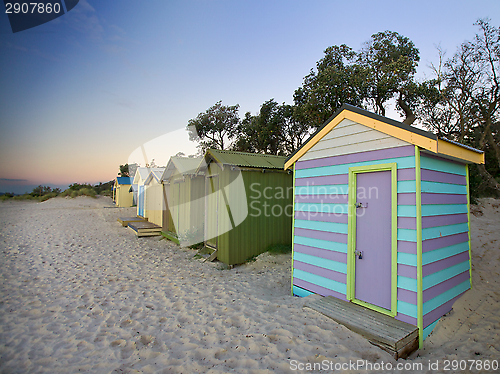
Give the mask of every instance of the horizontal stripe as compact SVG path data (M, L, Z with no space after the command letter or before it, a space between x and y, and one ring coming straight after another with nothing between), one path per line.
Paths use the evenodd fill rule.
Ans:
M422 280L423 290L425 290L436 285L436 284L440 283L457 275L469 269L469 261L466 261L450 267L426 276Z
M428 336L433 330L439 321L439 319L437 319L437 320L430 324L430 325L423 329L423 339L425 340Z
M467 195L467 187L463 185L458 185L445 183L422 181L421 184L421 193L428 193L451 194L462 194ZM412 192L411 190L407 192Z
M412 205L398 205L397 210L397 216L400 217L416 217L416 206Z
M468 251L458 254L454 255L441 260L430 263L426 265L423 265L422 270L422 274L424 277L432 274L442 270L443 269L449 268L458 264L469 260L469 252Z
M398 264L400 264L412 266L417 266L417 258L416 254L402 253L398 253L397 256L397 260Z
M351 154L334 156L304 161L296 161L296 170L312 168L317 167L337 165L349 163L379 160L398 157L413 156L415 151L413 146L404 146L402 147L398 147L371 151L359 152Z
M397 169L410 168L415 168L415 159L413 155L408 157L392 158L377 160L376 162L372 161L360 162L355 162L346 164L327 166L315 167L304 169L298 169L295 173L297 178L320 176L343 174L348 173L350 167L364 166L380 164L393 163L397 163Z
M344 263L347 263L347 254L330 250L301 245L303 244L294 244L294 253L298 252L321 258Z
M312 284L334 291L344 295L346 294L346 285L342 283L326 278L300 270L294 269L293 273L294 279L299 279Z
M454 214L467 213L467 205L439 205L422 205L422 216L430 216L448 214Z
M432 204L467 204L467 195L461 194L449 194L427 193L421 193L421 200L423 205Z
M421 181L427 181L445 183L449 183L459 185L466 185L467 183L465 175L460 175L431 170L421 168Z
M447 313L451 310L453 305L455 302L462 295L459 295L454 298L437 308L428 313L423 316L423 324L424 328L431 324L432 323L437 319L441 317Z
M296 186L323 185L331 185L344 184L348 184L348 174L331 175L316 177L296 178L295 183Z
M417 267L415 266L403 264L398 264L397 267L397 275L400 275L404 277L409 278L416 279L417 277Z
M323 277L342 283L346 284L346 278L347 278L346 274L332 270L306 263L294 259L293 265L295 269L301 270L312 274L316 274Z
M294 279L294 283L293 290L294 294L299 295L303 295L318 294L324 296L332 296L342 300L346 300L345 295L314 284L304 281L300 279Z
M409 168L405 169L398 169L397 172L397 180L400 181L411 180L415 181L416 174L415 173L415 168Z
M348 214L348 204L338 204L304 203L295 203L295 211L301 211L308 212L312 214L317 213L325 213L342 215L344 214Z
M306 229L299 228L295 227L294 235L308 238L318 239L342 243L347 243L348 238L347 234L331 232L322 231ZM310 222L315 222L314 220Z
M398 312L398 313L395 318L396 319L400 321L408 323L414 326L417 326L417 319Z
M397 192L400 193L415 193L416 191L416 185L415 181L398 181L397 184Z
M461 273L456 276L434 286L424 291L423 292L423 301L424 303L439 296L449 290L464 282L469 281L470 275L468 271L466 271ZM442 304L449 300L445 300L440 304ZM469 284L470 287L470 281Z
M431 157L422 154L420 158L421 168L431 170L443 172L466 176L465 165L452 162L448 160Z
M417 234L416 230L410 229L398 229L397 232L397 239L400 240L407 241L411 241L416 242L417 240Z
M343 204L348 204L348 195L336 194L328 194L324 195L295 195L295 203L323 203L334 204L338 203Z
M443 215L435 216L422 217L422 228L424 229L441 226L452 225L462 223L468 223L468 218L467 214L462 213L460 214Z
M398 205L416 205L416 194L414 193L398 193L397 196L397 201Z
M336 223L316 221L300 220L294 220L295 227L300 228L319 231L332 232L338 233L347 234L348 230L348 224L340 223Z
M399 300L397 302L397 311L411 317L416 318L417 316L417 306L413 304Z
M414 305L417 305L417 294L416 292L410 291L403 289L398 289L397 292L397 300L400 301Z
M301 253L294 253L294 261L299 261L306 264L313 265L316 267L319 267L330 270L345 274L347 274L347 264L325 259L320 258L305 254ZM315 272L314 274L318 275L323 276L323 275Z
M412 217L398 217L397 220L397 227L403 229L411 229L415 230L416 228L416 218Z
M468 223L458 223L460 224L449 225L422 229L422 240L425 240L452 235L465 232L468 232L469 228L468 227Z
M416 279L409 278L401 276L398 275L397 280L397 287L400 288L415 292L417 292L417 283Z
M315 212L299 211L295 210L295 219L301 219L314 221L333 222L344 223L348 223L348 214L327 213L325 212Z
M467 280L459 284L438 296L428 301L423 304L423 311L424 315L444 304L450 300L460 295L469 289L470 289L470 284L469 280Z
M313 247L331 250L343 253L347 253L347 244L328 241L297 236L294 236L294 244L300 244Z
M346 184L338 185L319 185L299 186L295 188L295 195L314 195L312 196L321 195L348 195L348 185Z
M438 238L425 240L422 243L422 250L425 254L425 252L431 251L442 248L451 246L459 243L468 242L469 238L467 233L461 233Z
M462 253L467 252L468 254L469 248L468 241L462 242L430 251L424 252L422 255L422 263L424 266L437 261Z
M417 243L415 242L402 241L398 241L397 244L397 248L398 252L416 254L417 248Z

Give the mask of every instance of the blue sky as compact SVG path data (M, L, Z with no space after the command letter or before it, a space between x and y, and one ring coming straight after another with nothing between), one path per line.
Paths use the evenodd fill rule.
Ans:
M418 75L422 79L430 73L428 64L437 62L436 46L440 44L450 57L462 41L473 38L477 30L473 23L479 18L490 17L493 25L499 26L500 0L454 1L226 1L198 1L80 0L79 4L66 15L38 27L13 34L5 12L0 17L0 191L23 192L38 184L65 185L74 182L105 182L116 177L119 165L128 162L130 154L143 144L168 133L185 128L190 119L220 100L227 105L240 104L240 117L247 111L256 113L262 103L272 98L279 102L293 103L293 93L328 46L345 43L357 51L376 31L392 30L409 37L420 51ZM185 146L184 153L193 153L194 147ZM163 164L162 156L155 159Z

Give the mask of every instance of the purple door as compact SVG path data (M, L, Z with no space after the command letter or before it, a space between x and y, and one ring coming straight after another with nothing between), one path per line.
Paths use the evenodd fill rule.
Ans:
M391 311L391 171L386 171L357 173L356 233L355 282L355 298L362 301L387 309Z

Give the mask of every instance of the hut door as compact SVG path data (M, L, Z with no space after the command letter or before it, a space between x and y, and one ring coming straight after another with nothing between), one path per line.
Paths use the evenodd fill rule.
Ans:
M144 185L142 185L138 187L138 215L142 217L144 217Z
M218 175L213 175L213 176L206 178L206 198L205 221L205 236L206 244L214 248L218 248L218 219L219 197L219 180Z
M356 229L355 248L355 299L391 311L391 266L392 240L391 229L392 225L391 192L391 170L363 172L355 174L356 182L355 225Z

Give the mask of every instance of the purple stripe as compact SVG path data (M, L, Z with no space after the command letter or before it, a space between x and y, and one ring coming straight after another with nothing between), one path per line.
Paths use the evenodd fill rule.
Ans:
M413 156L415 151L413 146L404 146L400 147L370 151L360 152L351 154L335 156L303 161L297 161L296 166L297 170L317 167L330 166L350 163L361 162L376 160L381 160L391 158Z
M453 305L457 299L461 297L462 293L439 307L435 309L423 316L423 324L424 328L428 326L451 310Z
M331 213L315 212L309 212L295 211L295 219L299 219L313 221L329 222L338 223L348 223L348 215L346 214Z
M416 218L414 217L398 217L397 220L397 227L403 229L416 229Z
M296 186L304 186L325 185L348 184L348 174L341 174L337 175L320 176L314 177L296 178L295 183Z
M413 317L411 317L401 313L397 313L395 319L408 323L414 326L417 326L417 319Z
M398 193L397 196L397 201L398 205L416 205L416 193Z
M397 170L397 179L398 181L415 180L416 177L415 168L411 168L407 169L401 169Z
M329 279L345 284L346 284L346 274L323 268L309 264L294 260L294 269L297 269Z
M449 173L431 170L421 168L421 181L430 181L434 182L447 183L461 185L467 185L466 176Z
M449 257L423 266L422 269L422 276L424 277L430 275L434 273L458 264L469 260L469 253L470 252L466 251Z
M402 289L398 289L397 294L397 299L398 301L402 301L415 305L417 305L417 293L415 292Z
M294 252L298 252L320 258L326 259L343 263L347 263L347 254L330 250L312 247L299 244L294 244Z
M295 277L294 276L293 281L294 286L296 286L317 294L324 296L333 296L339 299L343 300L347 300L345 295L329 289L304 281Z
M428 289L423 291L423 303L438 296L452 288L468 280L471 275L468 270L456 276L438 284Z
M402 264L398 264L397 267L397 273L398 275L414 279L418 278L417 277L417 268L414 266L406 265Z
M338 204L348 204L348 195L338 194L339 195L333 194L313 194L311 195L295 195L295 202L300 203L311 203Z
M467 204L467 195L463 194L452 194L430 193L422 193L422 204L426 205L427 204Z
M417 250L417 243L415 242L413 242L398 240L397 249L398 252L402 252L407 253L416 254Z
M340 243L347 243L348 235L346 234L330 232L315 230L299 228L294 228L294 236L300 236L308 238L318 239L328 241Z
M422 217L422 228L430 228L434 227L450 225L462 223L468 223L468 217L466 213L460 214L454 214L434 216L430 216ZM399 223L399 217L398 220Z
M469 239L467 231L463 233L460 233L437 238L424 240L422 244L422 249L423 253L437 249L443 248L449 246L465 242L468 242ZM399 242L398 244L398 251L399 249Z

